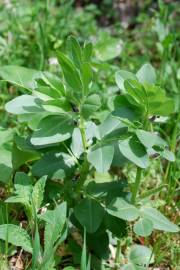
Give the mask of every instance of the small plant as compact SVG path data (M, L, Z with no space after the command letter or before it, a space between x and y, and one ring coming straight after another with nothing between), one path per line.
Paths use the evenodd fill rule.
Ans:
M65 240L73 227L84 237L84 244L81 265L82 270L90 268L90 262L86 253L86 245L89 254L91 253L91 267L99 270L105 260L109 258L109 248L110 234L117 239L121 239L126 235L129 226L137 237L145 238L151 235L154 230L169 232L179 232L178 227L172 223L158 210L154 207L149 197L157 192L161 187L146 191L141 195L139 191L142 178L152 159L165 159L171 162L175 160L174 154L169 150L168 144L158 133L153 131L153 118L160 116L169 116L174 110L174 102L156 82L156 74L154 68L149 64L144 64L136 74L121 69L116 72L115 77L118 88L107 104L104 104L104 90L96 88L98 82L93 80L93 72L98 80L96 65L92 59L93 47L91 43L85 43L82 48L74 37L69 37L67 43L67 54L58 51L57 55L61 69L61 73L59 77L47 72L40 72L20 67L8 66L0 69L4 79L14 84L24 88L25 94L17 97L7 103L5 107L7 112L18 115L18 119L23 125L23 133L19 130L15 138L12 152L13 170L18 170L22 165L26 164L35 179L41 178L33 185L27 175L23 173L16 173L14 181L15 195L7 199L7 203L22 203L31 226L32 241L24 229L12 224L0 225L0 238L5 240L4 235L8 235L8 242L21 247L32 254L32 269L54 269L56 263L55 254L58 246ZM129 262L126 266L117 259L115 267L121 264L126 269L145 269L153 262L154 254L148 247L135 245L128 254ZM121 167L126 163L130 163L131 168L136 170L136 175L133 183L129 183L115 172L115 168ZM39 210L46 201L51 203L50 209L43 214L39 214ZM44 247L41 246L40 231L41 226L45 226L44 233ZM46 184L46 191L43 199Z

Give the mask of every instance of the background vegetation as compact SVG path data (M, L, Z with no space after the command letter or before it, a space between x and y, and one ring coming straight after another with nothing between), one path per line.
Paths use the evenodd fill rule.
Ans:
M73 269L114 269L134 270L157 269L179 269L180 251L178 233L179 212L180 146L180 20L180 1L127 0L77 1L70 0L52 1L4 0L0 4L0 181L0 269L30 269L34 270Z

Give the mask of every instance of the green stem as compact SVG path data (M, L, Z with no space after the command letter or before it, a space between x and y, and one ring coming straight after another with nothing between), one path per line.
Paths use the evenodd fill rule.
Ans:
M172 135L171 143L170 148L173 153L175 153L176 149L176 144L178 132L178 126L180 119L180 114L179 112L176 122ZM165 174L164 178L164 182L166 183L171 170L171 162L169 161L167 165Z
M136 177L134 185L133 184L132 195L131 201L134 205L135 204L137 195L139 189L141 178L142 173L142 169L138 167L137 168Z
M84 120L82 116L80 116L80 123L79 127L80 129L81 135L84 151L84 161L81 168L80 173L80 178L76 187L76 191L79 192L85 181L86 180L89 169L89 163L87 159L87 143L85 129Z
M84 151L85 153L87 150L87 143L85 131L84 121L83 117L80 117L80 126L79 126L81 134L82 140Z
M119 238L117 241L117 247L116 251L115 264L114 270L116 270L120 269L119 264L120 264L121 256L121 242Z

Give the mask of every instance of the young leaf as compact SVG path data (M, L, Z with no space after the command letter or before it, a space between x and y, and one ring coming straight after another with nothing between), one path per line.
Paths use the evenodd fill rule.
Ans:
M58 58L61 66L66 83L72 90L74 92L82 92L83 87L82 82L79 75L78 71L71 60L66 57L67 56L60 52L58 54Z
M78 220L82 226L84 226L89 233L94 233L99 227L102 221L104 214L104 210L102 206L96 201L92 199L86 198L85 197L76 207L75 205L74 212L75 216Z
M40 216L40 219L44 220L46 222L45 231L45 244L44 257L44 261L46 261L53 252L53 246L60 236L61 233L65 224L66 220L67 206L65 202L64 202L59 205L53 210L49 210Z
M151 64L147 63L145 64L140 68L136 74L137 77L140 82L142 83L146 82L151 84L155 83L156 79L156 75L155 70L152 66Z
M67 45L71 58L73 62L78 67L76 68L80 68L82 63L82 53L80 45L76 38L72 36L68 37L67 41Z
M41 205L43 201L44 191L47 178L47 176L44 176L38 180L35 184L33 188L32 195L32 202L36 211L37 212L41 206Z
M98 172L107 172L109 169L113 159L114 151L114 146L110 144L111 145L98 146L94 145L96 146L91 147L89 152L88 153L87 157L89 162L95 167Z
M132 136L134 137L131 137L122 141L119 141L119 147L120 151L122 154L124 156L129 160L141 168L147 168L147 167L149 163L148 156L145 148L139 141L136 136Z
M153 224L153 228L155 229L164 231L169 232L177 232L179 231L179 227L176 225L172 223L161 213L158 210L151 207L145 206L143 206L140 210L140 212L143 217L151 220Z
M83 50L83 58L84 62L89 62L91 58L93 46L92 47L92 43L88 42L85 42Z
M64 141L70 138L73 130L73 122L71 118L67 115L51 115L42 119L39 124L38 128L33 134L31 138L31 143L34 145L42 146L43 145L48 145Z
M26 251L30 253L32 253L32 247L29 235L27 233L24 229L16 225L12 224L2 224L4 225L0 225L0 239L1 239L5 241L7 240L10 243L14 245L19 247L19 246Z
M151 220L146 218L140 218L134 225L133 229L136 234L140 236L146 237L150 235L152 233L153 229L153 224Z
M95 94L91 94L93 95L88 96L82 106L82 114L85 119L86 117L86 119L91 117L93 112L97 111L100 107L101 105L101 101L99 95Z
M6 202L11 203L21 203L25 205L29 205L30 203L30 198L32 190L32 185L30 179L27 174L26 174L22 172L17 172L15 176L14 184L15 188L15 195L10 197L6 200Z
M108 213L114 216L124 220L131 221L132 221L138 218L139 216L139 211L134 205L127 203L124 199L120 198L115 198L117 199L113 199L111 203L109 204L107 209Z
M125 91L124 83L126 79L127 80L128 79L137 80L137 77L132 73L128 71L122 70L120 70L116 72L115 77L116 83L120 89Z

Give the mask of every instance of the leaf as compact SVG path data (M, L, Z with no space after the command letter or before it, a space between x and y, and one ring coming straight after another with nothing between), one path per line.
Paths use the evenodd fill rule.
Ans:
M145 206L140 209L140 212L143 217L151 220L153 224L153 228L155 229L164 231L169 232L177 232L179 231L179 227L171 222L161 213L156 209L146 206Z
M121 238L127 236L127 225L125 221L121 219L107 213L106 212L105 219L105 225L108 230L114 235L118 238Z
M93 112L97 111L100 107L101 105L101 101L99 95L95 94L91 94L93 95L88 96L82 106L82 114L84 117L85 118L89 118L91 117Z
M88 42L86 42L84 43L83 54L83 59L85 62L89 62L91 58L92 54L93 47L92 43Z
M47 178L47 176L44 176L38 180L35 184L33 188L32 195L32 202L36 211L37 212L41 206L41 205L43 201L44 195L44 191Z
M48 259L50 254L53 253L53 246L57 240L59 238L64 226L66 221L67 207L66 202L64 202L59 205L53 210L47 210L45 213L40 216L40 219L44 220L46 222L45 231L45 245L44 256L44 260L46 260Z
M0 225L0 239L1 239L5 241L7 240L10 243L16 246L19 246L26 251L30 253L32 253L32 247L30 238L26 231L22 228L16 225L12 224L2 224L4 225Z
M140 68L136 74L136 75L138 79L141 83L147 82L151 84L155 83L156 79L156 75L155 70L152 66L151 64L147 63L145 64Z
M46 175L50 178L55 179L62 179L66 176L69 176L72 172L73 166L75 165L75 161L73 157L68 154L64 153L48 152L50 153L46 153L40 160L35 163L34 164L32 168L32 174L35 176L41 177L45 175Z
M76 157L79 158L80 156L84 151L84 149L82 141L81 133L79 128L75 128L72 134L71 150Z
M101 145L96 147L96 146L91 147L89 152L88 153L87 158L90 163L95 167L98 172L107 172L109 169L113 159L114 151L114 146L112 145L107 145L101 146Z
M172 162L176 161L175 160L175 156L173 152L168 150L169 149L164 149L164 150L161 154L161 156L167 160L171 161Z
M1 146L6 143L10 141L12 141L14 133L15 130L13 128L3 129L0 128L0 146Z
M20 114L33 113L42 112L43 110L41 106L40 105L41 101L37 97L29 95L22 95L15 98L7 103L6 103L5 107L6 111L10 113L19 115Z
M6 202L11 203L21 203L25 205L29 205L30 203L30 199L32 191L32 186L29 176L22 172L17 172L15 176L14 183L15 191L15 195L10 197L6 200Z
M95 46L95 54L98 59L98 60L103 61L107 61L115 58L119 56L122 50L122 40L112 37L107 34L103 32L102 32L99 40Z
M168 145L167 144L166 141L161 138L161 137L156 134L155 133L142 130L138 129L136 132L136 134L141 143L147 148L151 148L155 145L162 146L164 147Z
M82 92L83 87L82 82L79 75L78 71L71 60L65 55L61 52L59 52L58 55L59 62L61 66L66 83L71 89L74 92Z
M115 131L118 131L118 133L121 133L122 130L123 132L125 127L126 129L126 125L122 123L122 121L116 117L114 117L111 115L109 115L98 127L99 132L99 136L100 138L104 138L105 136L110 135Z
M139 266L131 263L127 263L129 264L124 265L122 269L125 270L147 270L147 268L142 266Z
M122 141L119 141L119 148L122 155L135 164L139 167L142 168L147 168L147 167L149 163L148 156L144 146L141 144L135 136L133 136L129 138Z
M31 138L31 143L34 145L42 146L43 145L48 145L61 142L66 140L70 138L73 130L73 122L71 118L69 116L65 115L51 115L42 119L39 124L37 130L35 130Z
M140 218L134 225L133 229L136 234L140 236L146 237L150 235L151 235L151 234L153 230L153 224L151 220L146 218Z
M148 247L139 245L133 245L131 249L129 255L129 259L131 262L132 263L139 266L149 266L149 264L154 262L154 260L152 252Z
M88 198L84 198L76 207L75 205L74 212L75 216L80 223L80 224L86 228L87 232L92 233L96 231L99 227L102 221L104 214L104 210L102 206L98 202L93 199Z
M82 66L82 75L81 73L84 90L84 92L86 95L89 91L90 84L92 80L93 75L91 65L88 63L83 63Z
M67 40L67 46L72 60L75 65L79 68L81 67L82 61L82 53L80 45L78 41L75 37L71 36L69 36Z
M37 85L36 83L36 79L40 78L43 76L43 72L19 66L11 65L7 66L0 67L0 77L4 80L21 87L25 88L29 90L35 89Z
M14 142L12 150L12 159L13 169L16 170L21 166L29 162L31 162L39 158L40 158L40 153L39 153L36 151L31 150L27 149L20 149L19 145L16 144L16 142Z
M12 166L12 162L11 160L12 156L11 151L9 151L5 149L2 147L0 147L0 154L1 158L0 165L0 181L7 184L10 181L11 175L13 171Z
M124 199L120 198L116 198L115 200L114 198L110 204L107 209L108 213L114 216L124 220L131 221L132 221L138 218L139 216L139 211L136 207L131 204L127 203Z
M132 73L128 71L122 70L118 70L120 71L117 71L115 75L115 79L116 83L121 90L125 90L124 84L125 80L129 79L136 80L137 80L137 77Z

